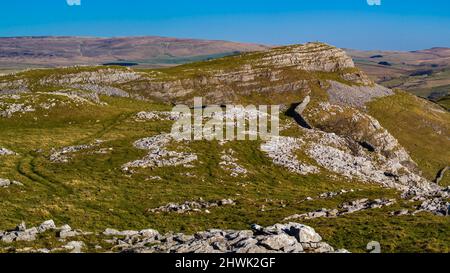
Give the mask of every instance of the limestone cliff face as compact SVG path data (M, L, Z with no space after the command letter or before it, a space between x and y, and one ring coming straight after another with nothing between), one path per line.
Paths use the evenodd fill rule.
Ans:
M322 89L330 81L338 81L344 84L366 86L370 89L374 85L365 74L355 68L353 61L343 50L321 43L309 43L304 45L297 45L275 48L267 51L248 53L199 63L184 65L178 67L165 69L137 71L123 68L68 68L61 71L41 71L38 80L30 87L28 83L21 85L22 90L43 89L50 87L70 88L90 92L115 95L135 97L175 103L189 103L194 96L202 96L207 104L221 104L246 102L256 104L289 104L314 91ZM13 92L13 86L0 84L0 93ZM15 81L23 82L27 80L25 75L18 74L13 77Z
M338 80L346 83L371 87L375 84L362 72L356 69L352 59L346 55L343 50L321 43L309 43L304 45L296 45L277 48L264 52L250 53L234 57L220 59L195 65L186 65L177 68L175 75L173 69L161 70L157 73L149 74L138 83L125 84L124 88L134 92L144 93L160 99L177 103L189 101L195 95L204 97L208 103L223 104L241 102L251 97L252 101L271 103L292 103L291 98L310 91L328 80Z
M282 67L293 66L297 69L309 71L313 71L334 72L348 68L354 68L355 66L353 61L343 50L320 43L308 43L304 45L298 45L275 49L267 53L265 57L262 58L261 63L267 66L273 66L278 68Z

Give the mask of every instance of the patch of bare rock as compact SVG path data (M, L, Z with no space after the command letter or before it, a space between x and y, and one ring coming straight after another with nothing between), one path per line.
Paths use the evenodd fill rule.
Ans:
M70 161L72 154L73 154L80 151L87 150L97 147L104 141L100 140L96 140L95 142L91 144L87 144L72 146L64 147L58 150L53 150L53 151L49 158L53 163L66 163Z
M267 227L262 227L258 225L252 225L252 230L228 230L212 229L191 235L179 233L168 233L164 235L153 229L145 229L140 231L128 230L120 231L115 229L107 228L102 234L96 234L79 230L74 230L68 225L57 227L53 220L48 220L36 227L27 228L24 221L11 231L0 231L0 241L6 244L25 241L29 242L38 240L38 235L49 231L53 232L58 240L64 244L60 247L49 249L37 249L30 247L19 249L8 247L2 250L12 252L41 253L64 252L78 253L83 252L87 244L78 237L78 241L70 241L73 237L91 235L100 236L112 246L105 249L96 246L96 251L113 252L136 253L344 253L349 251L341 249L337 250L322 240L321 236L311 227L297 223L277 224Z
M93 93L83 92L78 90L64 89L51 92L38 92L21 94L7 95L0 95L0 117L7 118L11 118L15 116L20 116L27 113L41 111L47 111L56 107L62 107L73 106L78 107L82 105L95 103L102 104L98 95Z
M376 84L372 86L360 86L358 85L352 86L344 84L334 81L328 81L329 86L327 90L329 97L330 103L335 104L350 106L360 108L364 108L367 102L369 102L376 98L392 95L395 93L392 90Z
M8 179L4 179L0 178L0 188L6 188L13 185L18 186L23 186L23 184L17 181L10 180Z
M219 162L220 167L224 170L230 173L230 176L235 177L245 176L248 172L249 171L242 166L238 164L238 160L234 157L235 151L232 149L227 149L229 150L224 150L221 155L221 162Z
M409 211L405 210L392 212L392 215L398 216L407 215L414 215L418 213L425 212L429 212L435 215L440 216L448 216L450 211L450 186L435 191L429 192L425 192L419 189L411 189L410 191L403 193L403 197L410 200L412 202L422 202L417 206L415 211Z
M138 80L142 76L138 73L134 72L130 70L123 70L107 68L108 69L102 69L95 71L90 71L78 72L62 75L54 75L44 78L40 80L40 84L45 85L70 85L83 83L90 84L111 84L109 85L126 83L132 81Z
M7 156L12 155L16 155L18 154L8 149L4 148L1 148L0 146L0 156Z
M136 121L159 121L164 120L175 121L179 119L180 117L180 113L168 111L151 111L147 112L143 111L136 114Z
M186 152L179 152L170 150L166 147L173 141L175 141L171 134L162 134L151 137L142 139L135 142L134 145L137 149L148 150L149 152L144 158L124 164L121 169L125 172L132 172L132 168L145 168L162 167L173 166L186 165L192 162L197 160L197 155L192 153Z
M0 82L0 95L13 95L30 92L29 91L28 86L28 81L24 79L19 79L17 80Z
M274 137L269 140L261 145L260 149L268 155L272 160L275 165L278 165L286 168L292 172L304 175L310 174L319 172L317 167L298 161L295 151L300 149L304 143L301 139L290 137L281 137Z
M24 113L37 111L30 105L27 105L23 103L8 103L0 102L0 109L4 108L2 109L4 110L0 110L0 117L7 118L11 118L14 114L18 113L22 114Z
M329 192L322 193L316 197L315 198L311 197L308 197L301 201L312 201L316 199L327 199L334 198L334 197L346 194L355 192L355 190L353 189L345 190L347 189L341 189L340 191L334 192L333 191Z
M312 212L302 214L298 214L290 216L284 219L286 221L296 219L312 219L325 217L326 218L332 218L344 215L353 213L364 210L379 208L390 206L396 203L396 199L377 199L373 200L365 199L360 199L354 201L342 204L339 209L322 209Z
M180 214L192 212L202 212L209 213L209 209L218 207L235 205L235 201L231 199L224 199L217 201L208 202L201 199L198 201L187 201L181 204L174 203L170 203L166 205L156 208L147 210L148 212L155 213L180 213Z

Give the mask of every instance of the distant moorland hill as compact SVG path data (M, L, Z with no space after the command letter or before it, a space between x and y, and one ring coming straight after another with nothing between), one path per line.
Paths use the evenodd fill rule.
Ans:
M93 65L107 63L135 63L154 67L170 65L201 60L244 52L263 50L268 47L262 45L221 41L186 39L170 38L150 36L146 37L101 38L87 37L22 37L0 38L0 68L41 67L49 67L71 65Z

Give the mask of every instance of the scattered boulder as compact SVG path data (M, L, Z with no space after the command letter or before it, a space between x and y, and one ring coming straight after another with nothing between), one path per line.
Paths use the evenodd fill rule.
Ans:
M4 188L8 187L12 185L20 186L24 186L23 184L17 181L10 180L8 179L4 179L0 178L0 188Z
M356 192L355 191L354 189L345 190L347 189L341 189L340 191L336 192L327 192L319 194L318 196L314 198L309 196L310 197L307 197L303 200L300 202L308 201L312 201L316 199L330 199L340 195Z
M56 229L56 226L53 220L49 220L44 222L37 228L40 233L45 232L49 230L53 230Z
M80 241L71 241L62 247L62 248L70 251L70 253L82 253L82 250L85 246L84 242Z
M61 226L58 230L57 236L61 239L65 239L73 237L81 236L82 235L86 235L91 234L87 232L83 232L79 230L72 230L72 229L68 224Z
M32 241L36 240L36 236L40 233L43 233L49 230L52 230L56 228L52 219L44 222L38 227L27 228L25 222L23 222L17 226L14 230L0 233L0 240L6 243L11 243L15 241Z
M8 149L5 148L1 148L0 146L0 156L16 155L18 154Z

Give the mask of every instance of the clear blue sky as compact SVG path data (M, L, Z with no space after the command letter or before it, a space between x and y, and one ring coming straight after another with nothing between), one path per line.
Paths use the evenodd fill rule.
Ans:
M364 49L386 49L409 50L441 46L450 47L450 0L381 0L381 6L369 6L366 0L194 0L81 0L81 5L68 5L68 1L76 0L2 0L0 12L0 36L76 35L81 36L135 36L152 35L180 37L216 39L271 44L284 44L301 43L309 41L323 41L341 47Z

